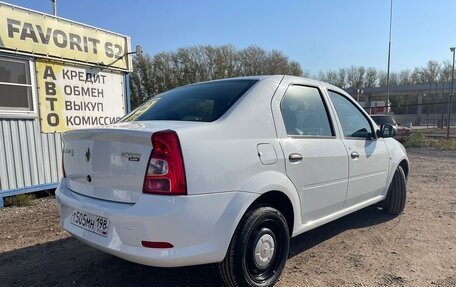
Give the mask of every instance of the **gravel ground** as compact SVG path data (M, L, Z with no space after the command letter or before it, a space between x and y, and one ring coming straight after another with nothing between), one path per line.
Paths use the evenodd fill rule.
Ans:
M285 270L277 286L456 286L456 152L427 149L415 149L408 152L411 162L411 173L409 178L407 203L404 213L393 219L372 207L365 209L292 239L290 257ZM36 199L33 207L13 207L0 209L0 286L204 286L223 286L216 265L207 265L172 269L148 267L128 262L96 250L71 237L59 227L57 207L52 197Z

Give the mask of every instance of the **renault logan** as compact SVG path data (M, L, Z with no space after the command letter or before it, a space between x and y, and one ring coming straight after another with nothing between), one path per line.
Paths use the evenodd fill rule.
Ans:
M99 249L124 259L146 265L168 267L218 263L222 278L228 286L271 286L278 280L287 260L290 238L365 207L377 204L386 212L396 215L402 212L406 197L406 181L409 170L407 155L402 145L391 137L395 135L392 125L378 126L351 97L339 88L318 81L297 77L276 75L269 76L237 78L213 81L180 87L155 96L115 124L96 128L70 131L64 134L63 167L65 173L56 193L63 228L77 238Z

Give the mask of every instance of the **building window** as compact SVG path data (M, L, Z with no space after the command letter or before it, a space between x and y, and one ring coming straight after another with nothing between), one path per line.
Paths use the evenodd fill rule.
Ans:
M32 87L29 60L16 59L0 57L0 111L9 112L30 112L34 110L33 106Z

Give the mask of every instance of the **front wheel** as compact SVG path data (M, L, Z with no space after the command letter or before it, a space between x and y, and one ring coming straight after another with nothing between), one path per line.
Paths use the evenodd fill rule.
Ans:
M383 203L383 209L386 213L394 215L399 215L404 209L406 201L406 179L405 174L401 166L398 166L393 177L391 184L390 184L386 198Z
M285 217L277 210L271 207L264 206L256 208L248 211L244 216L233 237L224 260L219 264L219 268L222 278L228 286L248 286L257 287L272 286L277 281L283 270L288 256L289 246L289 229Z

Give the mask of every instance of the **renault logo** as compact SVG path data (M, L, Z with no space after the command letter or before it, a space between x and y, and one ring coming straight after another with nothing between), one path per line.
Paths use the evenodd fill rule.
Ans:
M90 161L91 155L90 148L88 148L85 154L86 160L88 163Z

